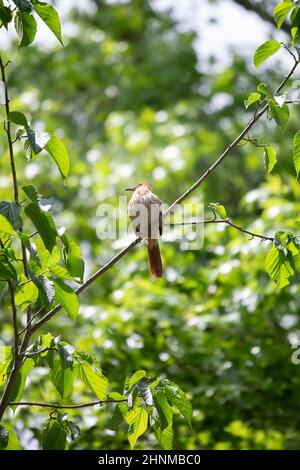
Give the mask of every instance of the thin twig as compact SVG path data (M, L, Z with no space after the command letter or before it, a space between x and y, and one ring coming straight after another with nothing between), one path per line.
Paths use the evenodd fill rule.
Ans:
M274 241L274 238L272 237L267 236L255 233L245 229L235 224L229 219L215 220L217 219L208 219L206 220L199 221L177 222L168 224L169 227L181 226L192 225L192 226L204 224L224 224L232 227L239 231L249 235L253 238L257 238L261 239L265 241Z
M45 347L37 351L29 352L31 351L27 352L27 351L20 353L20 356L28 357L32 357L33 356L38 355L44 352L56 350L56 348L54 347Z
M297 57L296 56L287 45L283 42L280 43L283 48L292 56L295 62L298 62L299 61Z
M109 399L105 400L101 400L82 404L78 405L66 405L52 404L41 402L9 402L8 405L13 406L33 406L45 408L62 409L77 409L96 406L101 405L113 403L124 403L128 401L127 399L114 400L112 399Z
M44 306L43 306L33 315L32 315L30 320L26 325L18 334L19 336L23 334L26 330L28 330L33 321L37 316L41 314L44 309Z

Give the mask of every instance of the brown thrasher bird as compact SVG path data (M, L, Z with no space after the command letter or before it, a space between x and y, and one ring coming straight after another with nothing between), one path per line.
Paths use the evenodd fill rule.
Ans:
M153 192L151 187L144 183L140 183L132 188L127 188L126 191L132 191L133 193L128 205L128 215L132 222L137 237L147 240L148 254L149 264L151 273L154 278L160 278L163 274L163 269L159 246L158 239L162 234L162 201Z

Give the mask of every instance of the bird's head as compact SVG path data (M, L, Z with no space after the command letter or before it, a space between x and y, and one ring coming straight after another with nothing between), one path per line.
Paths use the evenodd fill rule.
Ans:
M136 190L142 189L146 189L147 190L152 191L152 189L148 184L144 183L140 182L142 183L139 183L135 186L131 188L126 188L125 191L132 191L132 192Z

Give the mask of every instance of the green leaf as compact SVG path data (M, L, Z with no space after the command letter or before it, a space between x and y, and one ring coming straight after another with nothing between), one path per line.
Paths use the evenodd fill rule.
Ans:
M2 450L7 447L8 442L9 438L9 433L0 423L0 449Z
M56 163L60 171L63 178L67 178L69 171L70 167L69 156L66 148L64 144L60 139L53 135L51 135L50 139L45 147L45 149L52 157Z
M114 411L109 428L112 429L117 429L122 422L124 421L128 411L127 402L122 402L124 403L118 403L115 407ZM127 398L117 392L111 392L108 397L112 399L113 400L122 400Z
M119 406L116 406L113 413L111 420L109 424L109 429L114 430L118 429L120 425L124 420L124 417L121 411ZM127 410L127 407L126 408Z
M287 122L289 118L289 108L287 104L284 104L281 106L276 103L275 100L269 100L269 108L271 116L275 119L276 122L282 129Z
M257 86L257 90L261 93L271 98L275 97L273 93L267 84L263 82Z
M20 443L16 435L13 431L10 426L6 424L4 425L0 423L0 450L21 450L22 448Z
M30 12L32 10L32 6L29 0L13 0L13 3L20 9L18 10Z
M29 358L27 358L18 373L15 383L14 383L10 398L10 401L14 402L18 402L21 400L25 386L28 374L30 371L34 366L35 365L33 359ZM16 406L15 405L11 405L11 409L15 410Z
M168 381L169 385L165 385L164 389L168 399L179 411L186 420L190 426L191 425L192 413L192 406L190 402L186 397L183 391L176 385Z
M275 40L269 40L264 43L258 47L254 55L254 64L256 68L257 68L263 64L268 58L276 53L277 53L280 48L281 47L279 42Z
M11 370L12 369L14 360L12 356L5 362L6 363L0 365L0 385L1 385L7 382L8 377Z
M294 26L300 26L300 7L298 6L299 7L295 7L291 13L290 18L293 27Z
M13 265L9 262L3 259L0 259L0 279L5 280L17 279L17 274L15 269Z
M164 450L171 450L173 442L173 410L168 401L166 396L161 389L155 394L154 399L155 405L158 412L160 425L156 432L157 437Z
M96 371L89 363L85 362L80 364L80 370L79 368L81 380L93 391L99 400L105 400L107 396L107 392L108 382L107 378L103 375L100 369Z
M264 162L267 174L268 174L272 171L275 166L277 162L277 157L276 150L271 146L267 146L264 150Z
M30 148L32 151L34 155L38 155L46 146L50 139L50 135L47 133L43 131L35 131L29 127L26 127L27 137L28 135L28 141Z
M218 203L210 203L209 206L209 208L215 212L217 212L220 217L224 220L228 218L227 212L224 206Z
M51 253L45 247L40 237L39 236L36 240L36 246L38 253L39 258L43 269L46 269L60 262L61 258L61 254L59 249L57 245L54 247Z
M84 273L84 262L81 255L81 251L80 247L76 243L72 241L68 241L64 235L62 238L65 247L66 261L67 268L73 277L78 278L82 281Z
M28 283L28 279L24 276L21 276L20 280L20 284L21 283L25 282L26 283L17 288L15 294L15 302L17 306L21 304L21 309L22 311L30 304L36 301L38 297L39 293L38 289L34 283L33 283L30 279Z
M68 315L72 320L76 321L79 307L78 297L72 288L59 279L54 280L56 297L66 311Z
M7 29L9 23L11 22L12 18L13 18L12 13L9 7L2 5L0 5L0 28L3 26Z
M137 407L136 409L130 410L126 417L126 420L129 425L128 435L128 439L132 450L136 443L138 438L147 430L148 422L148 414L145 409L141 407Z
M52 252L56 242L57 231L53 220L50 214L42 211L38 205L31 203L25 209L26 215L30 218L37 230L42 239L44 244L48 251Z
M153 398L152 393L150 387L150 383L144 380L141 381L136 384L138 385L136 385L139 392L139 394L143 399L146 405L152 406L153 404Z
M50 267L50 270L52 274L61 279L72 280L74 280L74 276L72 276L66 268L60 265L55 265Z
M58 13L54 7L47 3L38 1L34 1L34 9L40 17L53 33L62 45L63 45L62 41L61 32L61 27Z
M146 371L144 370L140 370L131 375L127 376L125 381L124 388L127 390L129 390L138 382L144 377L146 376Z
M41 275L38 275L34 274L30 269L29 272L29 276L38 289L39 294L38 298L38 302L40 306L50 305L53 300L55 295L55 291L53 283L47 278Z
M32 43L35 37L37 30L37 24L35 18L31 14L26 11L22 11L18 10L15 15L15 28L20 40L19 44L19 48L22 47L27 46Z
M59 358L54 358L53 351L49 351L47 357L49 366L51 370L50 375L50 379L55 387L59 393L62 399L67 398L72 394L73 388L73 371L71 367L65 367L64 362Z
M246 108L249 108L251 105L260 100L261 96L260 93L256 92L254 92L250 94L248 98L245 102Z
M8 346L0 346L0 364L5 364L10 357L12 352L12 347Z
M1 213L0 216L0 232L9 235L13 235L14 231L12 226L9 221L8 221L6 217L4 217Z
M62 364L64 368L72 367L73 365L73 353L75 352L75 348L69 344L65 343L57 342L57 347Z
M0 204L0 214L2 214L10 223L14 229L18 230L20 227L20 206L18 203L14 202L10 203L3 200Z
M66 448L67 440L67 435L65 429L58 421L50 419L48 422L42 433L42 446L43 450L63 450Z
M290 283L290 278L294 275L294 270L291 265L289 260L286 256L285 252L281 249L274 243L271 248L267 255L266 262L266 270L271 278L277 285L280 289L284 287Z
M34 204L39 205L40 203L40 197L38 192L35 186L31 185L25 185L27 186L23 186L22 189L23 191L26 195Z
M79 436L80 434L80 430L79 426L74 423L73 422L68 420L67 422L66 420L66 425L68 429L69 432L67 433L70 435L71 441L75 441Z
M28 122L27 119L23 113L15 111L11 111L9 115L11 121L16 124L19 125L24 126L24 127L28 126Z
M293 43L297 38L299 33L300 19L300 7L296 7L292 12L290 17L292 25L291 31L291 35ZM294 46L297 51L299 58L299 51L297 46Z
M281 2L275 6L273 13L274 19L276 23L278 29L280 29L286 17L294 5L293 2L287 1L283 1Z
M300 130L297 132L294 137L293 144L293 159L297 177L298 178L300 170Z

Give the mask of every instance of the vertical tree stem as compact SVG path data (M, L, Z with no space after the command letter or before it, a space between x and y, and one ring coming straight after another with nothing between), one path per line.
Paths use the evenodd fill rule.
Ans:
M1 78L4 85L5 107L6 116L5 129L6 132L9 151L11 171L13 181L14 197L15 202L19 204L19 197L18 182L16 170L13 143L11 132L10 111L10 103L8 90L8 86L5 69L8 64L4 64L0 54L0 62ZM23 242L21 243L22 251L22 256L24 273L27 278L28 276L28 265L27 258L26 249ZM29 306L27 309L27 324L31 319L31 311Z
M19 350L18 341L18 332L17 311L15 303L14 288L12 282L8 280L8 284L10 292L13 315L14 343L15 347L14 360L14 365L7 382L0 403L0 422L8 403L11 391L17 378L19 371L25 358L20 354L27 349L32 334L31 329L27 330ZM8 86L5 69L8 64L4 64L0 54L0 63L1 79L4 85L5 111L6 117L4 129L6 133L9 152L11 172L13 183L14 199L17 204L19 204L19 199L18 182L16 170L13 143L11 132L10 113L10 104L9 99ZM22 262L25 276L28 277L28 266L26 249L22 241ZM27 324L31 319L31 311L28 306L27 313Z
M10 112L10 108L8 92L8 88L5 70L6 65L4 65L1 55L0 56L0 60L1 78L3 82L4 86L5 102L6 120L5 125L5 129L7 136L9 151L11 171L13 180L14 196L14 200L18 203L19 201L18 184L15 163L14 154L11 133Z

